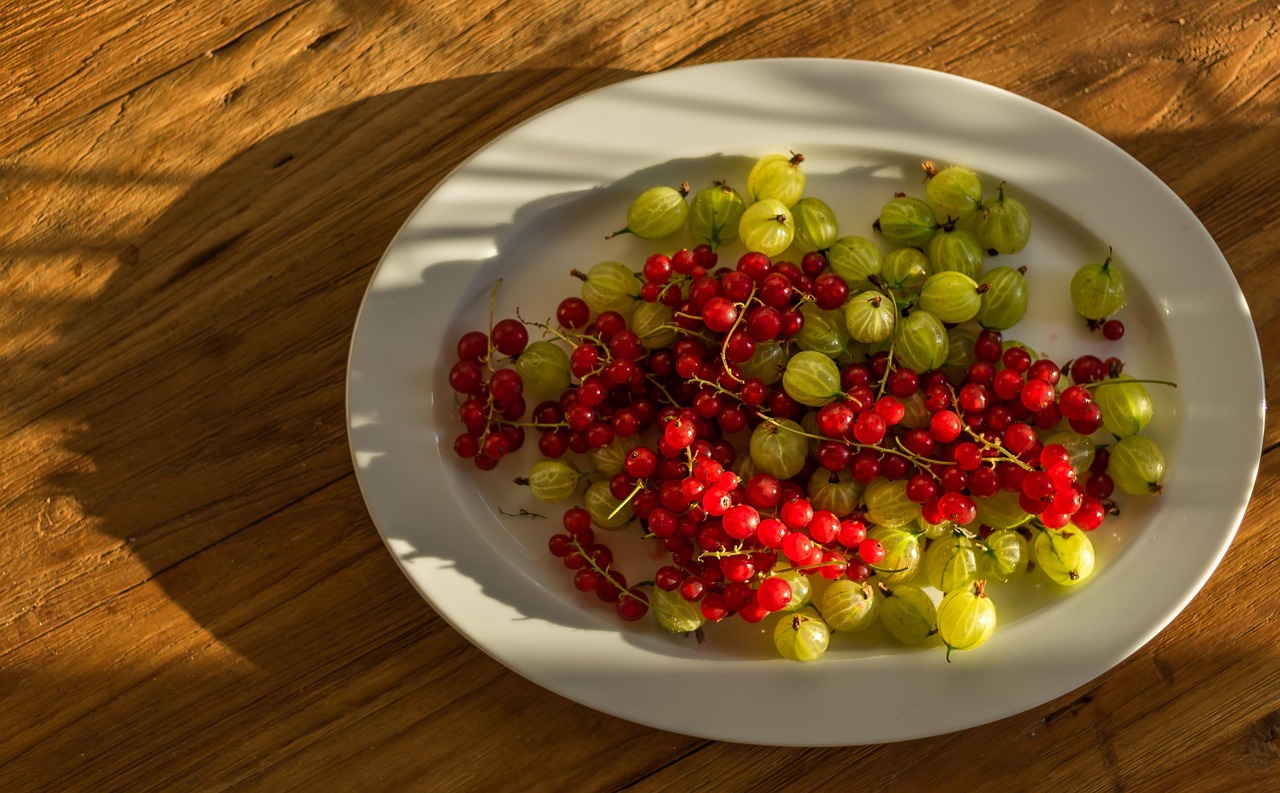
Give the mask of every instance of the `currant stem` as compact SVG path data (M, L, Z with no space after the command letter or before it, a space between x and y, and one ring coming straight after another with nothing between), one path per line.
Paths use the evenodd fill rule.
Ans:
M503 278L498 278L492 287L490 301L488 319L488 333L491 339L494 323L494 318L496 310L496 303L498 292L502 282ZM489 354L486 358L486 362L492 355L493 349L492 341L490 341Z
M892 449L875 444L864 444L842 438L834 438L810 433L803 430L796 430L786 426L776 419L760 413L760 418L764 421L771 424L780 430L804 437L821 441L841 443L852 448L872 450L884 453L899 453ZM931 464L954 465L954 462L936 461L925 458L910 452L903 447L901 451L902 455L916 464L926 463Z
M975 441L976 445L983 449L996 449L1002 458L1012 462L1028 471L1033 471L1034 467L1023 461L1003 446L1003 443L998 440L993 443L962 420L961 425L964 432ZM953 405L957 404L958 398L954 389L948 382L947 389L950 394Z
M494 348L492 337L498 292L503 279L498 277L493 286L491 292L488 319L488 350L485 356L484 362L491 378L494 371L493 366ZM490 434L490 429L494 423L493 419L496 406L491 394L487 399L486 410L486 428L479 438L479 443L483 444Z
M616 580L609 573L609 568L601 568L575 537L571 541L573 546L580 554L591 568L602 576L619 591L620 596L630 597L643 603L649 606L649 601L631 592L626 588L619 585Z
M506 426L534 429L565 429L570 427L569 422L530 422L508 421L503 421L499 424Z
M658 327L661 328L670 328L679 333L699 338L707 342L716 342L717 340L709 334L693 329L674 324L665 324ZM678 312L672 316L679 316L694 319L702 319L699 317Z
M590 334L570 332L565 329L552 327L549 322L541 322L523 319L517 307L516 316L524 325L538 328L564 342L573 346L588 342L607 351L607 346L602 344L600 338Z
M898 446L902 455L913 462L918 466L929 472L936 479L940 479L939 475L933 472L930 466L939 465L949 465L954 464L954 461L948 462L949 461L936 460L915 454L907 449L901 437L894 436L895 442ZM922 466L922 463L928 464Z
M730 378L740 383L745 382L736 375L735 375L727 359L727 348L730 340L744 321L746 314L746 307L750 305L756 294L756 287L753 285L749 294L743 304L743 309L738 312L733 324L725 335L721 346L720 353L721 361L725 371Z
M646 379L655 387L660 391L670 405L679 407L680 406L676 399L670 394L655 375L646 373Z

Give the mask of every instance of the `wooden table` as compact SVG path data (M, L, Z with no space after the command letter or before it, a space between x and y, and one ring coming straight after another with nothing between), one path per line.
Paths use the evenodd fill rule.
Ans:
M395 566L363 506L347 449L343 398L347 349L357 309L376 262L411 209L455 165L506 129L566 98L640 74L698 63L767 56L817 56L895 61L965 75L1020 93L1089 125L1144 163L1194 209L1225 253L1253 312L1267 366L1280 362L1280 201L1280 7L1273 2L1134 2L801 3L725 0L576 2L245 0L234 3L89 0L5 5L0 12L0 339L5 409L0 420L0 788L6 791L822 789L891 790L1259 790L1280 783L1280 527L1274 519L1280 428L1269 419L1255 496L1232 548L1201 594L1161 635L1112 671L1057 701L977 729L903 744L803 751L708 742L627 723L545 692L481 653L435 615Z

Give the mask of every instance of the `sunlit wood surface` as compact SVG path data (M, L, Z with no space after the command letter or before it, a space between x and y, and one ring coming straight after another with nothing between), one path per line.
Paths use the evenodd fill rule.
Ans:
M1062 699L982 727L921 741L841 749L770 749L699 740L631 724L541 690L471 646L416 594L383 546L358 493L344 432L344 368L353 321L374 265L409 212L455 165L509 127L574 95L650 71L757 56L818 56L902 62L967 76L1022 94L1087 124L1146 164L1196 212L1228 259L1252 310L1270 377L1280 357L1280 31L1275 2L904 2L576 1L244 0L232 3L137 0L64 1L0 6L0 460L0 791L353 790L951 790L1250 791L1280 788L1280 553L1278 425L1269 419L1255 495L1232 549L1202 592L1165 631L1120 666Z

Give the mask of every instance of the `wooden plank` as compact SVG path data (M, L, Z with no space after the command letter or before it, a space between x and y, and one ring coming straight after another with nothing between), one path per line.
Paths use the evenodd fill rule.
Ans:
M6 790L103 790L128 777L132 790L317 789L346 789L377 780L385 787L464 789L540 788L530 781L582 779L581 789L609 790L702 742L655 731L598 713L538 688L481 653L430 611L392 562L363 510L353 476L347 476L297 504L96 607L92 612L3 657L0 703L7 715L0 725L0 787ZM546 768L548 740L554 741L556 768ZM542 731L546 723L556 724L552 737Z
M156 2L152 0L128 0L114 3L13 3L0 7L0 73L4 78L0 91L0 156L8 155L65 124L207 53L222 47L267 21L301 6L300 0L254 0L229 4Z
M1280 507L1280 455L1266 455L1254 500L1234 544L1204 589L1169 627L1121 665L1079 689L1031 711L962 732L913 741L849 749L771 749L716 743L644 779L635 790L756 789L823 789L855 781L861 791L956 789L991 791L1022 789L1033 776L1036 788L1090 791L1179 789L1202 791L1264 790L1280 774L1275 725L1280 716L1275 692L1280 689L1280 617L1273 604L1280 564L1272 517ZM874 722L876 714L853 711L848 716ZM819 702L788 704L799 709L823 708ZM849 685L877 685L876 680L857 680Z
M350 470L343 419L343 374L350 331L370 270L405 216L446 169L520 117L614 75L530 73L512 78L477 78L386 93L275 131L246 126L239 136L187 131L208 113L208 106L171 110L176 96L223 97L230 72L247 84L230 108L216 107L246 124L323 72L304 78L280 67L295 57L329 57L306 46L321 23L307 11L256 31L213 57L131 96L127 112L105 111L30 151L30 163L79 159L87 173L116 173L120 147L149 150L207 146L196 172L220 166L201 178L147 179L107 192L94 178L53 185L34 180L11 203L16 264L5 274L20 309L5 312L0 354L13 361L14 383L3 425L13 487L4 506L14 525L29 526L1 551L13 588L0 594L0 625L11 625L22 642L81 612L107 589L119 592ZM525 93L537 83L549 91L540 99L495 100L497 85ZM357 61L364 49L333 39L327 44L343 64ZM113 204L102 213L83 212L94 201ZM180 118L162 125L148 119L176 112ZM444 121L422 112L425 107L447 114ZM475 137L458 134L470 124ZM342 175L361 174L354 185Z
M8 410L1 413L0 564L0 784L6 789L553 789L819 787L1008 789L1032 778L1069 789L1255 789L1279 774L1276 635L1275 454L1269 454L1241 536L1207 588L1166 632L1109 675L1039 710L951 736L887 746L799 752L711 744L633 726L558 698L504 670L432 615L403 580L372 532L349 472L341 409L346 340L370 268L410 208L455 164L508 126L581 91L670 65L778 55L861 57L939 68L1017 91L1085 122L1135 155L1184 198L1218 240L1250 300L1266 361L1277 358L1274 197L1280 178L1275 139L1277 35L1274 2L935 4L925 18L878 0L850 9L840 4L457 2L430 7L328 0L203 4L95 0L0 8L0 342ZM1267 445L1280 441L1276 419L1268 418Z
M430 613L391 562L364 515L350 476L211 548L3 659L5 721L0 726L0 782L8 789L98 790L127 772L161 790L184 782L212 790L248 784L272 789L379 778L388 787L423 783L503 790L540 778L552 790L570 781L576 768L593 768L582 789L611 789L648 773L664 752L697 750L703 742L631 725L567 702L501 669ZM1024 777L1026 756L1041 757L1050 781L1072 786L1119 782L1134 790L1173 774L1195 756L1229 789L1251 789L1271 772L1264 739L1280 671L1277 616L1265 597L1234 600L1229 618L1221 604L1242 592L1264 593L1280 570L1264 518L1277 508L1280 458L1269 454L1260 484L1265 486L1232 550L1204 592L1168 630L1127 662L1092 684L1031 712L950 736L853 750L770 750L715 743L643 780L637 789L821 785L854 775L870 790L916 789L944 778L995 791ZM557 724L559 771L541 771L548 745L536 736L546 723ZM1258 730L1222 730L1224 720L1242 715ZM1025 747L1016 753L983 752L996 745ZM902 756L929 756L930 764L903 764ZM470 757L500 757L502 764L475 764ZM615 759L605 766L592 764L607 751ZM1237 636L1242 622L1255 629Z

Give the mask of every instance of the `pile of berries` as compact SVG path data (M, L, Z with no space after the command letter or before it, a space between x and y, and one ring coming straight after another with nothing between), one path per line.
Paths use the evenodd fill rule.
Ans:
M973 344L972 361L960 372L924 372L892 365L886 351L840 369L842 397L812 410L794 399L781 384L746 376L739 367L762 341L784 340L803 327L802 304L843 302L848 292L829 285L821 253L808 254L802 267L748 252L733 269L717 268L717 255L704 246L646 260L641 300L674 302L673 324L688 332L669 346L649 350L617 311L592 315L580 297L560 302L554 334L573 345L567 359L575 384L527 412L522 379L515 368L498 368L501 358L518 360L530 339L525 324L515 318L498 321L489 334L470 332L462 336L448 382L463 398L458 411L465 428L454 443L455 452L486 471L524 444L526 429L535 430L544 459L590 453L626 440L620 468L607 479L608 495L635 518L641 531L661 542L669 560L654 573L653 585L697 603L710 622L735 614L752 623L792 602L789 580L767 574L780 569L866 581L886 558L881 542L866 535L871 522L863 511L819 508L808 495L819 472L828 484L898 482L926 524L968 526L978 518L979 502L1003 492L1016 494L1017 506L1048 528L1095 529L1114 508L1106 447L1096 449L1086 473L1078 474L1067 446L1039 439L1064 421L1082 438L1101 428L1103 415L1088 386L1119 374L1121 362L1082 355L1067 366L1073 384L1059 391L1063 368L1016 345L1005 347L1000 331L981 330ZM650 598L612 566L612 553L597 537L589 510L577 505L564 512L563 531L551 536L550 549L572 571L575 586L614 603L623 619L642 618ZM732 470L744 448L737 436L765 425L776 429L811 412L815 431L800 431L812 450L797 473L784 479L762 470L744 479Z
M567 508L548 548L569 569L576 589L593 593L629 622L653 612L664 629L701 636L701 625L735 615L752 624L781 612L774 643L786 657L810 660L826 649L826 629L861 630L877 610L892 636L912 644L939 633L950 650L983 643L996 620L986 585L1039 569L1055 583L1071 587L1090 575L1095 562L1088 534L1118 510L1112 492L1159 493L1165 463L1157 445L1139 433L1151 419L1152 399L1117 359L1083 355L1060 365L1005 335L1027 310L1025 267L983 268L986 255L1021 251L1029 231L1024 207L1003 191L984 205L976 175L959 168L928 170L930 203L896 194L873 226L893 247L886 254L864 237L839 237L829 207L800 193L797 156L761 160L794 188L746 207L722 182L698 194L691 210L683 204L688 190L646 190L628 216L628 232L654 225L654 240L737 200L746 253L724 265L712 243L649 256L638 271L613 261L570 273L582 283L546 323L509 317L461 336L448 378L463 426L453 450L482 470L491 470L535 433L540 458L519 482L545 503L581 499ZM1123 275L1110 256L1077 272L1069 296L1078 313L1110 339L1124 332L1113 315L1125 302ZM661 548L662 560L647 581L629 584L601 535L630 529ZM798 264L751 245L753 239L783 251L802 239L813 242ZM940 606L910 580L921 569L944 598ZM938 221L939 210L963 212L974 233L949 216ZM1105 429L1115 445L1094 440Z

